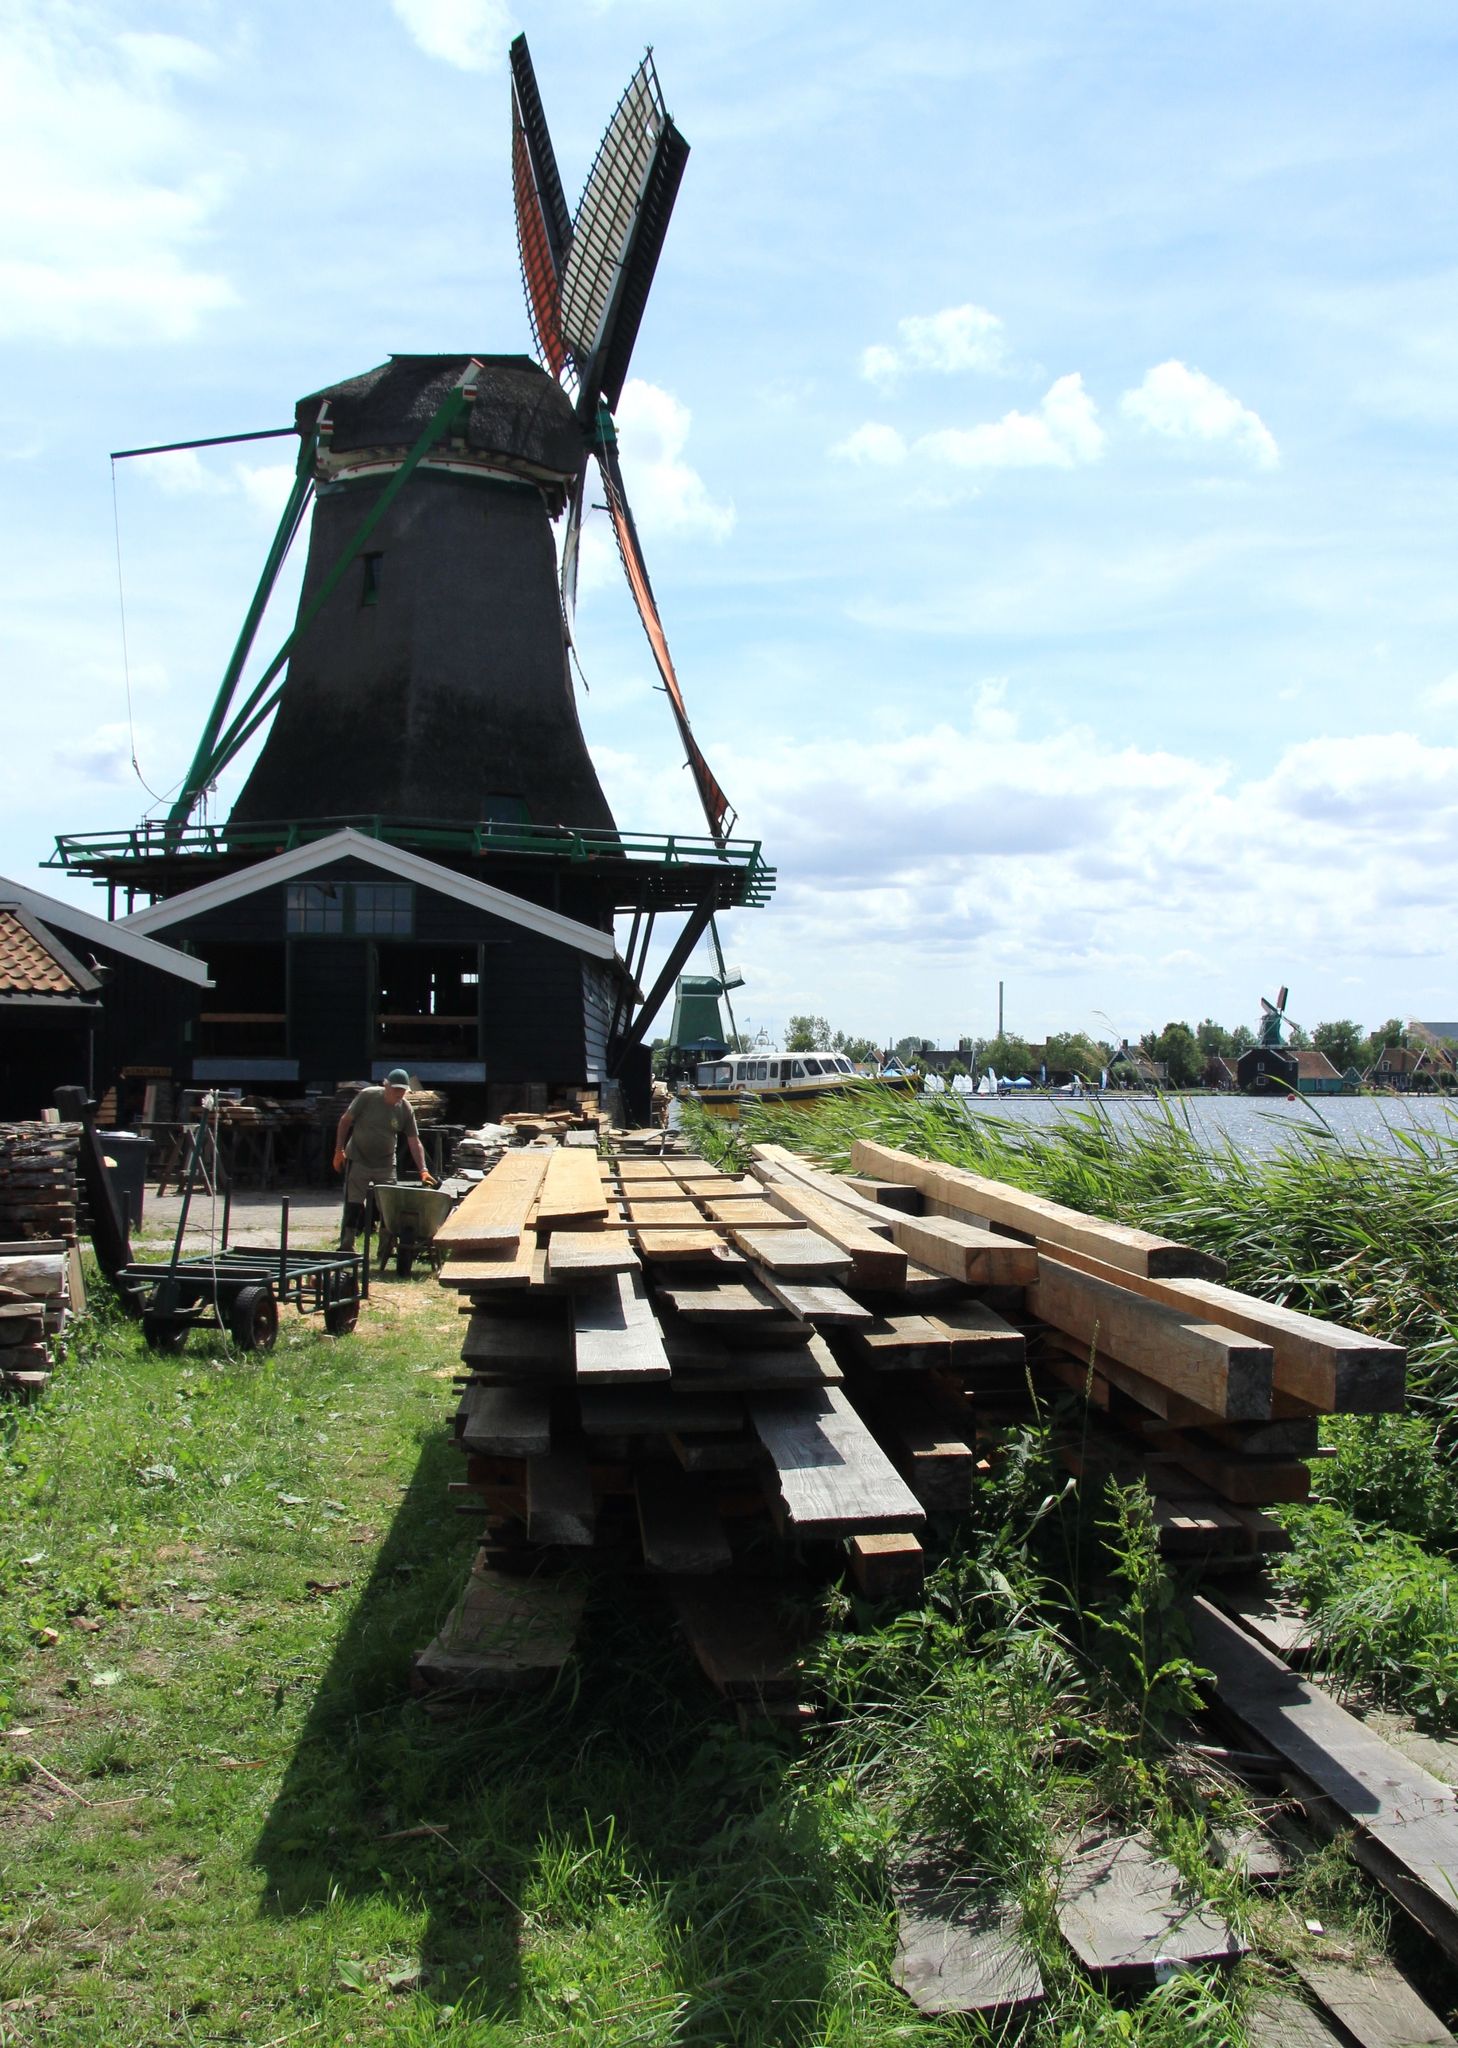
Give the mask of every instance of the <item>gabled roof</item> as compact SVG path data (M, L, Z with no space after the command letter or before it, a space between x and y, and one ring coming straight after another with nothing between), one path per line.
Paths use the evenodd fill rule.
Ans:
M89 1000L101 987L99 978L76 960L45 926L18 907L0 901L0 1006L64 1010L95 1008Z
M1325 1053L1316 1048L1287 1048L1294 1053L1300 1076L1306 1079L1340 1079L1340 1073Z
M386 845L349 827L169 898L125 919L122 928L132 933L146 933L170 927L274 885L307 876L343 858L359 859L397 879L414 883L605 961L615 958L614 936L444 867L408 849Z
M42 924L51 932L58 931L95 946L100 946L202 988L213 986L206 963L167 944L154 941L131 927L131 921L110 921L0 875L0 901L17 908L26 917Z

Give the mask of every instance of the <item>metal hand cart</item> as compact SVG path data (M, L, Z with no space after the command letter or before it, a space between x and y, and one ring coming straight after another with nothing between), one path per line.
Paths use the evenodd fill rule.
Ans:
M155 1351L180 1352L193 1328L224 1328L244 1351L270 1350L277 1338L279 1302L292 1302L301 1313L319 1312L330 1335L344 1335L355 1329L361 1301L368 1299L368 1233L362 1255L289 1249L289 1198L281 1199L278 1245L253 1248L230 1246L231 1192L225 1185L214 1130L203 1122L192 1131L179 1220L170 1259L162 1262L129 1261L114 1278L140 1312L144 1339ZM221 1244L215 1253L183 1257L182 1247L193 1195L200 1186L211 1198L223 1193Z

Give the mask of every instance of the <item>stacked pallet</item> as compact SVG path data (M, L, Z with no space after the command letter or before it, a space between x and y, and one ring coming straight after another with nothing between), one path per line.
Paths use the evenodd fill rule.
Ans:
M61 1238L69 1245L77 1240L76 1182L79 1126L40 1121L0 1123L0 1238L27 1240Z
M467 1462L461 1493L487 1516L487 1542L465 1601L418 1666L426 1682L489 1684L560 1661L573 1639L561 1567L595 1557L667 1577L681 1624L708 1671L728 1690L736 1638L722 1589L757 1573L739 1611L757 1617L749 1684L762 1700L794 1665L794 1643L775 1636L773 1583L793 1569L848 1569L869 1597L913 1596L921 1581L920 1529L928 1517L964 1513L1010 1429L1066 1385L1091 1403L1065 1447L1075 1470L1146 1476L1166 1552L1247 1566L1283 1539L1261 1507L1302 1494L1317 1412L1401 1400L1401 1352L1230 1292L1201 1254L882 1147L857 1147L857 1181L823 1172L781 1147L755 1147L752 1176L725 1174L699 1160L620 1150L609 1160L542 1145L508 1152L441 1227L442 1284L459 1295L467 1322L456 1436Z
M55 1344L64 1331L70 1305L70 1248L64 1240L56 1238L0 1241L0 1390L25 1400L37 1398L49 1382Z

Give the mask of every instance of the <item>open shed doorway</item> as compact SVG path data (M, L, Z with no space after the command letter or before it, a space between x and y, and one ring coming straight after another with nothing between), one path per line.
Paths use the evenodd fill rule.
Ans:
M480 948L475 945L426 946L388 943L376 946L375 1007L375 1059L406 1064L415 1061L474 1061L480 1059Z

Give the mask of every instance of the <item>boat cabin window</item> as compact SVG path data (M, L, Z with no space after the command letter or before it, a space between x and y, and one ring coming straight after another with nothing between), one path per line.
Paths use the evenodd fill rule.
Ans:
M727 1064L705 1064L698 1067L696 1073L696 1084L701 1087L715 1087L726 1086L731 1083L731 1067Z
M836 1060L836 1064L840 1071L848 1074L854 1071L852 1063L848 1057L844 1056L837 1056Z
M807 1057L805 1063L807 1072L813 1076L819 1076L827 1069L820 1059Z
M792 1065L792 1075L794 1079L802 1079L806 1078L806 1068L800 1060L795 1060Z
M768 1076L768 1062L764 1060L757 1060L751 1064L749 1078L757 1082L764 1082Z

